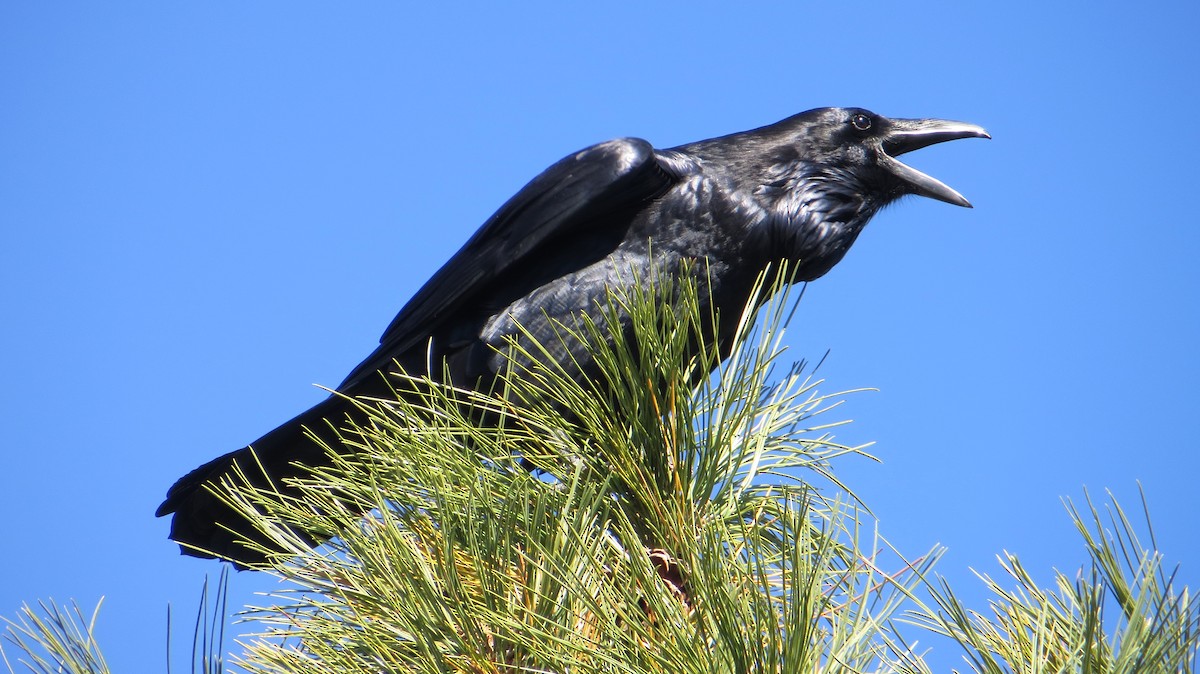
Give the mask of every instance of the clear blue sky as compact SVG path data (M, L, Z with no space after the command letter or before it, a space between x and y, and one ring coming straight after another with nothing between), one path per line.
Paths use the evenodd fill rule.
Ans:
M883 465L851 460L840 471L875 510L885 536L914 557L940 541L951 549L939 568L969 600L980 597L970 567L994 573L997 552L1014 551L1043 580L1054 566L1071 572L1086 560L1059 500L1111 488L1134 511L1139 479L1148 493L1162 549L1193 588L1200 586L1196 414L1200 376L1200 224L1196 215L1198 4L1004 3L628 4L610 7L340 3L12 3L0 5L0 413L5 431L0 487L0 615L12 617L23 600L76 598L87 608L106 595L99 636L116 670L161 672L167 602L190 617L204 575L217 573L217 563L180 558L153 511L173 479L209 458L242 445L316 401L370 350L395 311L498 205L549 163L581 147L616 136L639 136L663 147L758 126L819 105L858 105L892 116L935 116L981 123L995 140L958 142L913 154L910 162L953 185L975 203L974 211L913 198L879 215L839 267L809 287L789 334L793 355L815 359L828 350L825 391L877 386L880 392L856 394L837 412L855 422L838 433L846 443L872 442ZM274 586L263 576L239 574L230 603ZM955 662L957 654L940 644L941 663Z

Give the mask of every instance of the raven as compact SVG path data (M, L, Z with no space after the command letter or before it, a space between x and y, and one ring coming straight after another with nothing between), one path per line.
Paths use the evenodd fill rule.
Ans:
M341 445L333 427L361 417L347 397L383 397L391 394L387 373L399 368L411 375L446 375L456 384L486 390L503 370L521 365L504 345L508 339L533 337L548 349L543 357L571 364L576 377L595 375L584 344L560 341L556 324L574 324L585 312L598 318L608 292L647 277L651 270L676 270L689 259L708 274L702 309L720 309L717 340L727 340L759 274L771 263L788 261L798 282L819 278L840 261L873 214L902 196L914 194L969 208L969 201L947 185L897 160L902 154L944 141L989 135L978 125L934 119L890 119L860 108L820 108L760 128L658 151L642 139L624 138L591 146L556 162L505 203L407 303L384 332L379 347L350 373L332 396L246 446L196 468L173 485L155 515L174 514L170 534L185 554L251 563L263 559L238 541L257 538L247 522L210 491L237 464L252 477L257 463L277 488L287 491L287 479L329 462L322 448L305 431L334 447Z

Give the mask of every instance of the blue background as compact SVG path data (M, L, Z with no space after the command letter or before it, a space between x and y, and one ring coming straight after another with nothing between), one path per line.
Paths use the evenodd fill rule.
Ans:
M23 601L75 598L88 609L104 594L99 636L115 670L162 671L166 604L176 606L176 652L182 652L202 580L218 564L179 557L153 512L171 481L208 458L238 447L322 398L313 384L335 385L370 349L395 312L492 211L540 170L570 151L615 136L640 136L662 147L752 128L819 105L858 105L892 116L957 118L987 126L995 140L951 142L905 158L971 198L975 211L913 198L880 214L838 268L809 287L788 337L794 357L821 358L825 392L876 386L879 392L855 394L829 418L854 418L837 436L849 444L870 442L882 464L851 458L839 470L879 517L881 532L910 557L940 542L950 550L938 568L977 610L986 608L971 568L995 573L997 552L1014 551L1042 581L1087 561L1059 500L1111 489L1136 513L1138 479L1148 494L1160 547L1194 589L1199 580L1196 408L1200 231L1196 210L1198 7L1195 3L915 3L530 5L347 3L7 3L0 6L0 416L4 431L0 494L0 615L13 617ZM262 575L238 574L230 601L237 607L276 584ZM933 663L959 663L953 646L937 643Z

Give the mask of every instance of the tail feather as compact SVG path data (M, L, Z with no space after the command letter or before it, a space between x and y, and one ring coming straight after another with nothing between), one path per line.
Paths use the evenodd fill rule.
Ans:
M178 480L168 491L166 498L156 511L157 518L173 514L170 538L180 544L182 554L206 558L218 557L234 561L240 567L264 561L264 554L246 546L246 540L269 547L269 543L245 517L211 490L219 488L222 478L233 477L236 466L251 484L257 487L271 487L285 495L294 490L289 484L291 478L306 475L310 469L329 465L329 456L312 435L332 447L340 446L340 441L330 424L340 425L357 416L354 405L343 397L335 395L272 431L250 445L225 454L196 468Z

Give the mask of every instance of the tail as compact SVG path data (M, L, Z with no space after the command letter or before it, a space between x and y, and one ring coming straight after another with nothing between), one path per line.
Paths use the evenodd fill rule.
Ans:
M271 548L270 544L247 519L210 490L219 488L222 479L234 475L235 465L255 487L271 487L283 495L296 490L288 484L290 478L307 475L310 469L329 465L329 456L312 435L331 447L340 447L341 443L330 423L341 425L349 417L356 417L354 404L342 397L334 395L267 434L249 446L228 453L200 466L178 480L169 490L166 498L156 511L158 518L173 513L170 538L180 544L182 554L205 558L218 557L231 560L240 568L266 560L264 554L246 545L247 541ZM314 544L318 543L303 532L297 532Z

